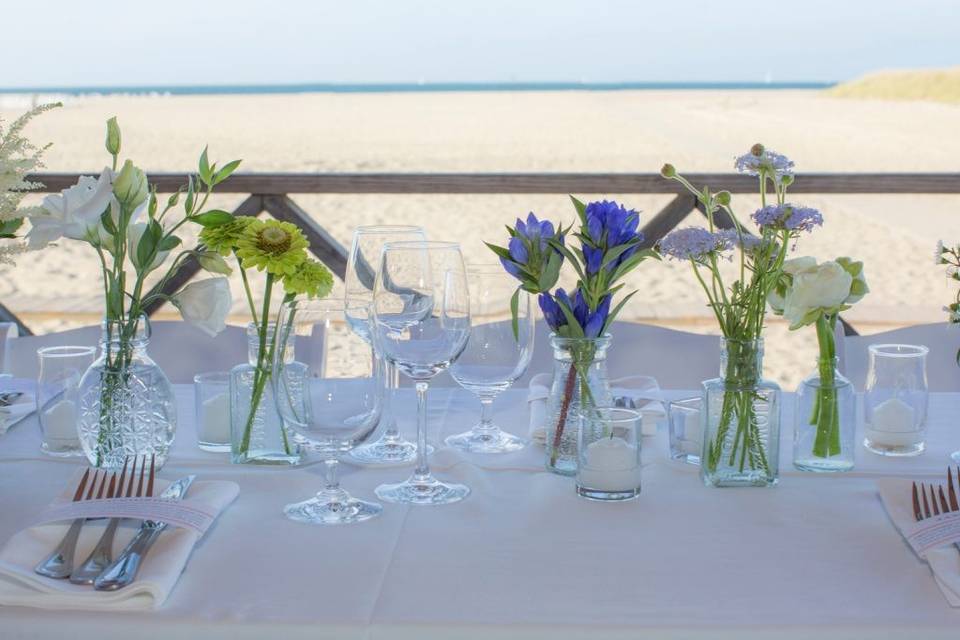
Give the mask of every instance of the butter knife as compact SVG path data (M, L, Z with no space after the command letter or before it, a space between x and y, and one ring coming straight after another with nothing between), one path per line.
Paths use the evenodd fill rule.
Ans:
M111 591L119 589L128 585L134 580L146 554L159 536L168 527L166 523L149 520L145 520L137 533L120 554L94 581L95 590ZM159 497L172 500L179 500L183 498L196 476L190 475L171 484Z

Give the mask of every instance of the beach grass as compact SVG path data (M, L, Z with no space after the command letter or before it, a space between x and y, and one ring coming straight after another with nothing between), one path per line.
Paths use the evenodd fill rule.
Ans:
M830 95L845 98L897 100L920 100L950 103L960 103L960 67L944 69L918 70L894 70L875 72L849 82L839 84L827 90Z

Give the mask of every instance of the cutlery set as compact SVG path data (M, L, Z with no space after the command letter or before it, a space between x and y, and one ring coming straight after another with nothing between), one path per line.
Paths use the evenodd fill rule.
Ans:
M912 498L914 517L918 522L941 514L960 511L960 502L958 502L957 490L955 486L952 469L948 466L947 479L947 489L946 494L942 485L919 483L919 490L916 481L912 485ZM960 483L960 466L957 466L957 482ZM960 552L960 542L955 542L955 546Z

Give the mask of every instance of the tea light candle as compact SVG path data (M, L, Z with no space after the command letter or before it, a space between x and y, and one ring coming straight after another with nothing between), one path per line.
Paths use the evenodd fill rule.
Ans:
M79 445L79 438L77 430L77 412L75 402L68 400L60 400L43 411L43 422L44 436L47 443L60 446Z
M230 442L230 407L228 393L222 393L206 399L203 403L202 420L199 429L199 440L213 444L225 444Z
M593 490L615 492L636 490L640 485L640 468L636 447L619 437L601 439L588 444L585 457L587 463L578 470L578 485Z
M888 446L910 446L919 442L921 438L915 422L915 411L913 407L898 398L891 398L873 407L872 421L866 426L866 436L872 443Z

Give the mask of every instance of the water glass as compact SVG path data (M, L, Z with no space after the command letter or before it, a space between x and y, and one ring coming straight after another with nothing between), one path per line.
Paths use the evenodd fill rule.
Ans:
M672 459L681 460L692 465L699 465L702 447L701 428L701 397L695 397L668 402L669 439L670 455Z
M8 367L7 360L8 345L7 343L8 339L12 339L18 335L18 328L16 324L11 322L0 322L0 374L6 372Z
M231 448L230 413L230 395L229 391L230 371L200 373L194 376L195 404L195 423L199 449L211 452L229 452Z
M576 478L576 491L582 497L599 501L620 501L632 499L640 495L641 487L641 443L642 417L638 411L626 408L605 406L584 406L577 404L572 408L579 421L578 450L579 463Z
M887 456L913 456L921 454L925 448L925 432L928 403L928 389L926 371L926 358L929 350L926 346L897 344L878 344L869 346L869 366L864 399L865 417L865 448L874 453Z
M55 346L42 348L37 351L40 365L37 389L37 408L42 438L41 450L48 455L59 457L84 456L78 433L79 384L83 375L94 361L96 353L95 346Z

